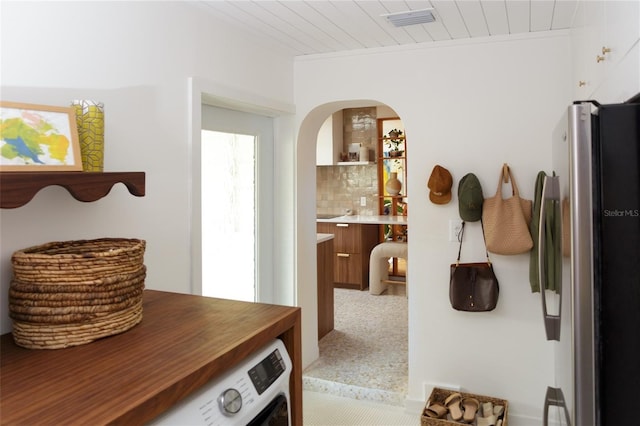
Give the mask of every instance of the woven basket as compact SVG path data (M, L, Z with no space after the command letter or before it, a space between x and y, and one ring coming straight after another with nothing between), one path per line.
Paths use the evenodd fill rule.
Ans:
M13 322L13 334L16 344L30 349L56 349L85 344L100 338L124 332L139 323L142 318L142 299L146 269L143 260L146 244L144 240L131 239L103 238L104 239L54 242L21 250L14 253L12 259L14 277L9 288L9 314Z
M462 421L458 422L451 420L449 415L443 419L431 418L426 413L426 409L432 404L437 403L444 405L446 398L450 396L454 391L434 387L430 396L421 415L421 426L451 426L464 424ZM502 417L503 421L502 426L508 426L508 401L500 398L469 393L459 392L463 398L476 398L481 403L490 402L495 405L501 405L505 408ZM471 425L477 424L477 420L474 420Z

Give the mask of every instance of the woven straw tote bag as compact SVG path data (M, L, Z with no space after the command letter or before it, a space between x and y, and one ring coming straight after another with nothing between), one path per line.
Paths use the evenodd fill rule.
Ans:
M483 205L482 218L484 225L485 238L488 251L496 254L507 255L512 255L529 252L534 245L529 228L532 211L532 201L521 198L515 181L508 165L504 163L495 196L485 199ZM502 183L506 184L511 182L512 190L512 198L502 199Z

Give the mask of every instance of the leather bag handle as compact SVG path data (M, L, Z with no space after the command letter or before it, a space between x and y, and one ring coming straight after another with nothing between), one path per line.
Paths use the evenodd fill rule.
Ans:
M502 185L511 182L512 190L512 196L519 196L519 191L512 174L510 168L507 163L503 163L502 173L500 177L499 177L497 190L496 195L500 199L502 199Z
M462 245L465 226L466 221L462 221L462 226L458 238L460 243L459 248L456 264L457 266L460 264L461 252ZM486 247L486 240L484 234L484 227L482 221L483 220L480 220L482 228L483 242L484 240L485 246L485 253L487 261L488 264L491 265L491 260L490 262L488 251Z

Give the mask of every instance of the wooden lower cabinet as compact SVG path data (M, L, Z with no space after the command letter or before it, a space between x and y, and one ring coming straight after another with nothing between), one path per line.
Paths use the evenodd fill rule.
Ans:
M355 287L361 290L368 286L368 281L364 284L364 276L362 256L360 253L347 253L339 252L335 254L334 265L334 280L337 286L350 288ZM366 263L368 266L368 261Z
M334 276L334 287L363 290L369 286L369 257L372 250L379 242L378 225L370 224L336 223L318 222L317 227L317 232L334 234L334 252L333 256Z
M334 328L334 288L333 281L334 275L333 258L334 254L333 245L333 239L317 244L317 285L318 307L318 341Z

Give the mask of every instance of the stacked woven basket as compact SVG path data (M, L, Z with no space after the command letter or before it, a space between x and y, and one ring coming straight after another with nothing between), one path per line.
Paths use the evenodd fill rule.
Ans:
M12 257L14 275L9 292L9 309L13 324L13 334L16 344L30 349L55 349L85 344L100 338L124 332L142 321L142 299L146 269L143 260L146 244L144 240L131 239L103 238L104 239L55 242L29 248L15 252Z

